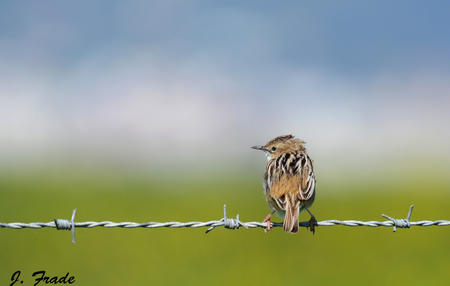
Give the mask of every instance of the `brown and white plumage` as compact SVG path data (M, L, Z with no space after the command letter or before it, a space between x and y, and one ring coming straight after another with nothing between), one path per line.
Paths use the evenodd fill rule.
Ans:
M271 209L284 219L283 227L285 231L294 233L298 231L298 217L301 211L309 208L314 201L315 195L315 179L312 161L308 155L304 146L305 142L298 139L291 135L276 137L263 146L255 146L251 148L265 151L268 161L265 172L263 184L265 191L267 201ZM312 215L312 222L314 225L315 219ZM270 223L270 215L266 218ZM312 225L311 230L315 230Z

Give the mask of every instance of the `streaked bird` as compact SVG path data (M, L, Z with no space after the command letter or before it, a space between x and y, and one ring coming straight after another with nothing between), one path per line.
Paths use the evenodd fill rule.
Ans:
M312 161L308 155L304 146L305 142L290 135L276 137L263 146L254 146L250 148L263 151L267 157L267 163L266 170L264 175L263 184L267 201L272 211L267 216L264 220L267 224L267 230L271 229L271 216L276 212L280 217L284 219L283 227L286 232L297 233L299 225L299 214L305 209L311 216L309 222L310 230L314 233L317 221L309 210L313 203L315 198L315 187L316 183Z

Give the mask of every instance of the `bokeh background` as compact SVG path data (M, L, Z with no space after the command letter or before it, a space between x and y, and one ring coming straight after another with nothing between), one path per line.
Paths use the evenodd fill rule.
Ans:
M404 218L411 203L416 204L412 219L450 219L450 131L450 21L447 1L289 1L277 2L255 1L37 1L29 3L2 1L0 11L0 222L50 221L54 218L69 218L74 207L78 208L77 221L203 221L221 218L223 203L227 204L230 217L238 213L243 221L262 220L268 212L261 185L265 157L248 146L261 144L278 135L291 133L307 141L318 179L316 202L312 210L318 219L382 220L381 213ZM292 236L278 229L266 234L260 229L230 231L219 228L205 236L204 229L77 229L77 244L72 246L70 233L62 231L0 229L0 283L9 284L12 273L21 269L25 285L32 285L31 272L45 269L49 275L74 274L78 285L248 285L347 284L446 285L450 278L450 230L446 227L416 228L394 232L390 229L320 227L314 236L304 229Z

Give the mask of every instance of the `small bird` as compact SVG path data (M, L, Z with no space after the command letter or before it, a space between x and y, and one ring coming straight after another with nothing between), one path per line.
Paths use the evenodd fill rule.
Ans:
M263 181L263 186L265 191L266 199L272 211L267 216L264 220L267 224L267 231L271 230L271 216L276 212L280 217L284 219L283 227L286 232L297 233L299 225L299 215L303 210L307 210L311 217L309 221L310 230L314 233L317 222L314 216L309 210L313 203L315 198L315 186L316 182L313 167L312 161L308 155L304 146L305 142L296 138L292 135L278 136L263 146L252 146L253 149L264 151L268 161Z

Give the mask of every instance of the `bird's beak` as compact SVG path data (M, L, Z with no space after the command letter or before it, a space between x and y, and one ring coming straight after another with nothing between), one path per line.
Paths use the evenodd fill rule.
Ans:
M269 151L265 148L263 147L265 146L256 145L254 146L251 147L251 148L256 150L267 151Z

